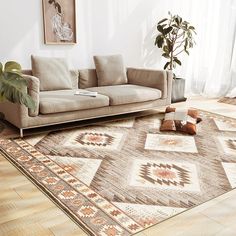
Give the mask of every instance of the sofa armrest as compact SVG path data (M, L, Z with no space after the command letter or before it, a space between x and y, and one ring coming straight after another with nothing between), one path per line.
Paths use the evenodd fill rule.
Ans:
M30 75L27 75L23 74L23 78L27 79L28 85L28 94L32 97L35 102L36 106L36 110L29 109L24 105L17 103L13 103L6 100L6 101L0 103L0 112L2 112L3 113L6 120L14 125L19 128L23 128L28 126L28 121L30 116L37 116L39 113L39 90L40 84L39 79Z
M170 101L170 95L171 92L173 75L172 72L167 71L163 70L156 70L144 69L128 68L127 71L128 83L138 85L149 87L156 88L162 91L162 99L169 99L168 101Z
M29 116L35 117L33 116L38 116L39 112L39 98L40 86L40 82L38 78L30 75L23 75L24 79L26 79L28 83L28 94L31 96L34 101L36 106L35 110L31 109L27 109L29 110L28 112Z

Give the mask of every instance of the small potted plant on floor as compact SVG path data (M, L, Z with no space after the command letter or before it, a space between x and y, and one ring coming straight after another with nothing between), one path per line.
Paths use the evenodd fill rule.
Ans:
M173 71L177 65L181 66L182 64L179 58L180 54L185 53L189 56L189 49L193 48L195 43L193 35L196 34L195 29L190 23L184 20L178 15L172 15L169 11L169 18L165 18L161 20L157 23L157 28L158 34L155 40L155 46L162 49L163 53L162 56L167 59L166 65L165 63L164 69L167 69ZM186 99L184 96L185 80L181 78L174 77L172 92L172 103L174 102L185 101Z

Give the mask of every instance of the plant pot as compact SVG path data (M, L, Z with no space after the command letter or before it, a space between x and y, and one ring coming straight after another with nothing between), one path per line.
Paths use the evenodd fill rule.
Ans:
M187 99L188 98L184 97L185 87L185 80L182 78L174 78L172 82L172 88L171 99L171 103L174 103L186 101Z

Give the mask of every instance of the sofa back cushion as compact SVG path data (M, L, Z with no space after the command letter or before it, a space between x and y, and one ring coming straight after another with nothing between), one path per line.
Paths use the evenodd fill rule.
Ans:
M67 64L64 58L49 58L43 57L33 56L31 57L32 63L32 68L33 76L37 77L40 81L40 91L49 91L67 89L72 89L72 85L70 72Z
M98 80L97 76L96 71L95 69L81 69L83 70L79 70L79 88L82 89L88 88L91 87L97 87L98 85Z
M98 86L105 86L116 85L127 84L128 79L127 81L126 69L124 66L123 59L121 55L112 55L108 56L94 56L94 61L96 69L98 80Z
M78 89L79 83L79 74L78 70L70 70L70 77L72 85L72 89ZM27 75L33 75L33 74L32 70L22 70L22 74Z

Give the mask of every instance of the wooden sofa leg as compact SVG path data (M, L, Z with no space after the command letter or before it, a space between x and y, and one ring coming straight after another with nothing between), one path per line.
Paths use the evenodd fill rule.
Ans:
M23 129L20 129L20 137L23 138Z

